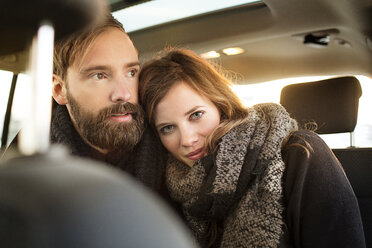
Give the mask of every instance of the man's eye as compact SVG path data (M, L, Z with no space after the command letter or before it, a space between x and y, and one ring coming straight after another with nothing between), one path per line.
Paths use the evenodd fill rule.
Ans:
M133 77L135 77L137 74L138 70L137 69L133 69L128 72L128 76Z
M202 111L197 111L193 113L192 113L190 117L191 120L197 120L201 118L203 116L204 112Z
M100 80L105 78L105 75L102 73L97 73L93 75L93 79Z
M160 132L163 134L168 134L172 132L174 128L172 125L168 125L163 127L160 129Z

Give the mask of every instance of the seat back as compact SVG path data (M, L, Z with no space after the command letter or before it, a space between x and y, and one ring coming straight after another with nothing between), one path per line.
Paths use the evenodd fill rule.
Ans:
M49 153L23 157L14 158L0 164L0 237L1 247L14 248L65 248L69 247L90 248L154 247L161 248L196 248L190 233L175 213L154 194L142 185L120 170L97 161L70 156L61 147L53 147Z
M372 247L372 179L372 148L351 148L347 149L333 149L334 153L341 163L357 197L363 222L367 247Z
M358 107L359 99L362 93L359 81L354 77L341 77L313 82L289 85L283 88L280 99L280 103L285 107L292 117L298 121L301 127L305 127L310 123L316 123L318 128L314 131L320 134L326 134L346 132L353 132L357 121ZM350 147L345 149L333 149L334 153L342 165L357 197L362 218L367 247L372 248L372 164L372 148L360 148Z

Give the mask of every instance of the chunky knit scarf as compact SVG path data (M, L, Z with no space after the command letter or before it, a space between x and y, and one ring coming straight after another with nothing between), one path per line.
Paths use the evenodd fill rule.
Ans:
M295 120L291 119L286 111L281 105L269 103L254 106L248 109L248 117L246 122L234 128L221 138L216 152L197 161L191 168L170 156L167 165L166 174L167 186L173 199L181 203L187 222L201 245L205 247L209 242L208 233L210 229L210 223L216 223L220 230L213 246L220 247L277 247L283 232L283 207L281 203L282 195L282 178L285 166L281 156L281 145L284 139L293 131L297 129L297 124Z
M155 134L148 129L146 129L140 142L131 153L126 153L119 151L115 151L108 154L102 154L85 143L74 127L67 110L65 106L59 105L54 105L53 109L51 131L51 142L64 145L69 150L71 154L83 157L87 157L102 161L115 167L117 167L131 174L137 179L155 191L160 191L163 183L164 167L164 163L165 159L163 155L164 153L163 149Z

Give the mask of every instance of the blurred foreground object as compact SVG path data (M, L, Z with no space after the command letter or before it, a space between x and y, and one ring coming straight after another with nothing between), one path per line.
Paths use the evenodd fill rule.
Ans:
M9 161L0 168L0 233L1 247L13 248L64 248L68 247L91 248L155 247L164 248L177 248L195 247L191 242L191 237L181 222L168 207L150 192L121 171L92 160L85 160L71 157L59 147L53 147L48 154L17 158Z
M165 204L150 192L123 172L96 161L73 157L67 154L63 147L49 145L49 134L51 107L51 96L53 49L54 40L59 39L99 22L107 11L106 0L21 0L16 2L12 0L3 0L0 4L0 56L7 56L25 51L30 54L29 65L33 87L30 108L24 111L29 117L22 129L20 144L22 155L0 162L0 246L8 248L65 248L69 247L90 248L155 247L163 248L170 247L194 247L185 227Z

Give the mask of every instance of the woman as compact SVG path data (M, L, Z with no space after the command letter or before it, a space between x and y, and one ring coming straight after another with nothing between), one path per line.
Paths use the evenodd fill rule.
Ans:
M166 172L167 186L173 199L181 204L185 219L202 247L365 247L363 228L356 198L350 185L339 163L325 143L314 132L298 130L296 121L291 119L284 108L276 104L259 104L249 108L245 108L230 88L228 81L204 60L191 51L178 49L170 51L162 57L146 63L141 70L139 91L142 104L146 110L149 121L156 130L162 143L169 153Z

